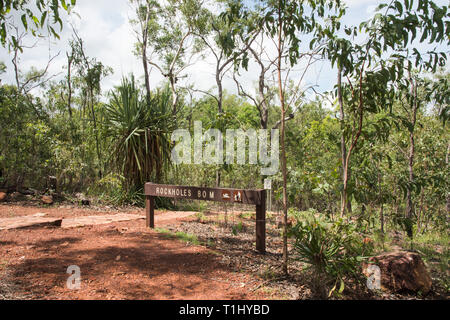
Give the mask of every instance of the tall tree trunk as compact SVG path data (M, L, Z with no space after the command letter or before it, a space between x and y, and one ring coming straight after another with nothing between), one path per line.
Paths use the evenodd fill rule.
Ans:
M67 105L70 118L71 120L72 118L72 110L71 106L72 96L71 74L71 70L73 59L73 53L71 56L67 55L68 61L68 100Z
M412 106L411 115L411 128L409 136L409 140L410 146L408 156L408 182L406 208L406 218L407 220L406 231L409 238L413 238L413 230L412 219L414 215L414 204L412 198L412 186L415 180L414 177L414 169L413 171L415 152L415 136L414 132L417 118L418 105L417 94L417 83L415 83L410 71L409 73L410 82L411 88L411 102Z
M221 184L221 173L220 168L216 170L216 187L219 188Z
M260 110L261 108L260 115L260 120L261 128L263 129L267 129L268 127L268 105L266 100L264 96L264 82L261 83L261 79L260 81L260 85L259 94L261 102Z
M148 67L147 54L147 44L148 38L147 33L147 29L146 27L143 36L142 60L143 65L145 82L146 92L146 97L147 107L151 106L150 105L150 97L151 93L150 88L150 83Z
M94 107L94 100L93 89L94 88L90 87L90 103L94 128L96 143L96 147L97 155L99 163L99 177L102 178L102 160L100 150L100 145L98 136L97 123Z
M218 112L220 115L223 111L223 86L220 74L219 66L220 62L220 59L217 63L216 72L216 82L218 89L218 95L217 99L218 105Z
M384 225L384 205L382 202L380 209L380 229L381 233L385 234Z
M343 100L342 85L342 70L339 66L338 73L337 85L338 91L338 99L340 111L340 116L339 121L340 119L341 139L341 146L342 168L342 179L343 187L341 195L341 217L345 216L345 210L347 206L347 192L348 178L347 155L347 149L345 135L345 113Z
M217 99L218 107L218 113L221 114L223 113L223 89L222 80L220 74L220 58L217 62L216 69L216 82L218 89L218 95ZM221 167L218 167L216 171L216 187L219 188L221 183Z
M412 224L412 220L414 213L414 205L412 199L412 185L414 182L414 173L413 168L414 162L415 146L414 135L412 132L410 135L410 148L408 158L408 180L409 182L407 190L406 212L407 224L407 233L408 237L413 238Z
M177 94L175 85L176 81L175 77L172 74L171 76L170 74L169 79L172 95L172 111L173 115L176 115L177 111L178 98L178 94Z
M260 66L261 69L259 77L258 86L258 96L260 119L261 128L263 129L267 129L268 127L268 102L265 96L265 87L266 89L265 80L265 75L268 69L264 65L261 60L253 49L251 49L251 50Z
M380 173L380 169L378 164L378 162L376 166L377 170L377 174L378 190L378 201L380 204L380 214L379 219L380 217L380 230L384 235L384 200L382 194L382 181Z
M420 234L422 229L422 218L424 210L424 192L422 188L420 195L420 200L419 209L417 213L417 234Z
M277 65L278 77L278 83L279 95L281 107L281 161L283 181L283 214L284 218L283 229L283 259L282 270L284 274L288 275L288 235L287 222L288 218L287 201L287 171L285 143L285 116L286 112L283 86L282 79L282 44L283 26L283 22L281 12L281 2L280 0L278 11L279 26L278 43L278 61Z

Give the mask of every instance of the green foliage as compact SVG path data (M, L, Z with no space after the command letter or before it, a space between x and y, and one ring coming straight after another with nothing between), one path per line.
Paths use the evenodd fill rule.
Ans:
M239 233L243 231L244 231L245 227L243 223L242 222L241 220L238 224L232 226L232 234L236 236Z
M133 75L130 80L123 78L122 85L112 92L110 102L105 108L105 123L106 129L105 136L112 139L113 158L112 162L125 178L126 188L135 187L142 187L145 182L152 181L159 181L163 172L163 167L168 164L170 153L170 142L168 136L174 126L174 121L170 111L170 94L167 89L156 93L152 97L148 106L145 98L137 87Z
M7 185L15 183L21 185L25 182L31 181L35 182L39 176L45 176L50 173L50 163L52 159L51 138L52 131L45 121L37 116L36 110L42 108L42 105L34 105L24 97L19 95L15 87L7 86L2 86L0 89L0 138L2 142L0 145L0 169L3 173L3 184ZM30 177L34 177L25 181L25 177ZM34 163L39 160L39 167Z
M180 240L189 244L196 245L200 245L201 243L198 239L196 235L190 234L183 232L173 232L169 230L161 228L156 228L156 231L160 233L164 236L168 238L172 238Z
M18 15L25 30L30 31L35 36L40 36L40 30L45 26L50 34L59 39L59 33L54 29L54 25L59 25L61 31L63 27L63 22L60 13L61 9L70 13L72 9L76 4L76 0L70 0L70 4L67 0L54 0L50 2L45 0L38 0L30 4L30 1L16 0L0 0L0 40L3 46L7 44L22 51L17 38L13 35L11 35L8 24L8 20L11 16Z
M102 202L112 204L116 206L133 205L131 206L145 207L143 187L132 186L128 189L124 188L125 183L125 179L121 176L113 173L111 173L106 176L88 188L87 191L88 194L97 198Z
M207 217L201 212L199 212L195 214L196 218L198 222L203 223L206 221Z
M359 278L359 267L363 259L371 254L372 248L368 245L364 244L363 239L358 233L355 226L341 219L336 221L332 221L318 214L314 214L308 215L302 214L297 216L297 224L291 228L290 235L295 239L294 250L295 258L307 264L316 272L324 277L325 281L330 281L340 286L339 293L343 291L345 286L344 282L345 278L349 276Z

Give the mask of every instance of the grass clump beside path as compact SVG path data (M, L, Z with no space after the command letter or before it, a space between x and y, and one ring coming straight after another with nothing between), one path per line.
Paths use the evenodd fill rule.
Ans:
M196 235L190 234L183 232L173 232L169 230L162 228L156 228L155 230L159 233L160 233L164 236L171 239L177 239L190 244L195 245L200 245L202 244L198 239Z

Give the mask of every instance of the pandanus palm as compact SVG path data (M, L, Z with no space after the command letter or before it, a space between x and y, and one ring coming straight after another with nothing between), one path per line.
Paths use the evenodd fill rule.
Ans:
M170 154L170 132L173 128L175 123L171 111L171 96L169 90L163 90L153 93L148 104L141 91L136 85L133 75L130 79L124 78L121 85L111 92L111 98L105 109L106 132L109 137L113 139L112 160L114 165L123 175L127 184L127 188L141 186L147 181L160 179L165 166L169 164Z

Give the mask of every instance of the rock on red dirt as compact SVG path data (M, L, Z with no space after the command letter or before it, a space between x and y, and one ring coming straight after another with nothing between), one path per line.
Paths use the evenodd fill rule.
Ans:
M53 204L53 197L51 196L42 196L41 201L43 202L41 203L48 204Z
M0 201L4 201L6 199L7 195L5 192L0 192Z
M418 253L407 251L397 251L387 253L371 258L369 261L373 263L379 267L381 271L381 285L384 290L388 290L394 292L408 291L419 292L426 294L431 290L432 281L423 261ZM367 277L369 274L367 269L368 265L364 265L364 273Z
M34 215L36 216L17 217L9 218L0 218L0 230L20 229L33 227L34 228L50 226L60 227L62 222L62 218L46 218Z

